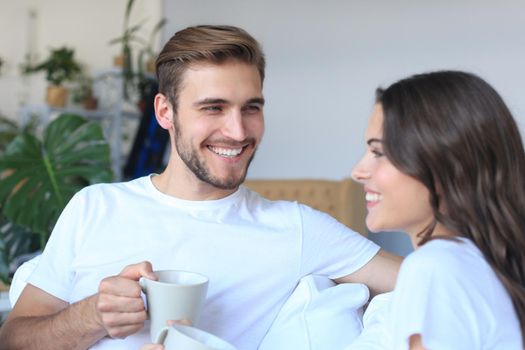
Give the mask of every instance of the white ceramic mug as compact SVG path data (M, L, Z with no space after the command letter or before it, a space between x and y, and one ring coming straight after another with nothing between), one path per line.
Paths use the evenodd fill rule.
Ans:
M156 340L160 331L165 328L168 320L189 320L195 325L198 321L206 295L209 281L207 277L197 273L175 270L153 271L158 277L158 281L142 278L139 281L147 300L147 307L150 320L150 336L152 341Z
M222 339L216 336L199 329L192 327L178 324L172 325L174 326L164 328L159 332L156 343L164 345L165 350L236 350L235 347Z

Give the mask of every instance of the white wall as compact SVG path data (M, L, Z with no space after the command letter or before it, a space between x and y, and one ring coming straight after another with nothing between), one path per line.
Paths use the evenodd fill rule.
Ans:
M21 79L19 66L28 52L33 51L37 56L37 61L45 59L50 48L57 48L66 45L75 49L75 56L90 71L102 70L111 67L113 58L120 50L118 45L109 46L109 40L121 36L127 0L8 0L0 0L0 56L5 62L0 79L0 113L17 120L20 105L26 104L43 104L46 83L42 73ZM144 19L144 35L146 36L161 16L162 1L158 0L137 0L132 11L131 23L138 23ZM30 10L36 14L34 20L30 20Z

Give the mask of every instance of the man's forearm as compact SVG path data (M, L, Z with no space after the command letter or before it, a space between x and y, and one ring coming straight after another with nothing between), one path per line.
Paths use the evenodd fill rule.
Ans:
M51 349L55 350L64 349L86 349L102 338L107 334L104 328L97 320L96 310L94 306L96 301L97 296L93 296L74 304L54 314L41 316L22 316L9 319L3 326L0 333L0 349L35 349L44 350Z

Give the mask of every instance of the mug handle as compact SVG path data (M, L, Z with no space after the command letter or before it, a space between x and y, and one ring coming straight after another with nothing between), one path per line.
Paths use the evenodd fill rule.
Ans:
M146 293L147 291L147 286L146 279L144 277L140 277L140 278L138 282L143 292Z
M155 342L157 344L164 344L164 342L166 338L171 327L167 326L163 328L162 328L157 335Z
M143 293L147 296L147 283L145 278L141 276L138 282L141 288ZM143 298L143 299L148 318L149 318L149 309L147 301L147 297Z

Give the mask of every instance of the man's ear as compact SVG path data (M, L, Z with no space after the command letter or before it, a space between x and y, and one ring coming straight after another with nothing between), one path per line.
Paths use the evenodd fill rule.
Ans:
M170 130L173 125L173 109L171 104L169 101L168 97L158 92L154 99L154 103L155 115L158 123L163 129Z

